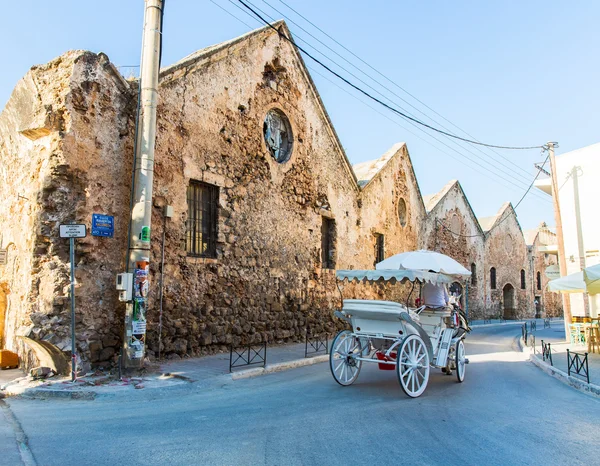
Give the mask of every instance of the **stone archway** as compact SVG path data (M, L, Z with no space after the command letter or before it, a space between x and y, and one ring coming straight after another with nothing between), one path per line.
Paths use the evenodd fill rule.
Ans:
M509 282L503 288L503 314L505 319L515 319L516 317L515 295L514 288Z

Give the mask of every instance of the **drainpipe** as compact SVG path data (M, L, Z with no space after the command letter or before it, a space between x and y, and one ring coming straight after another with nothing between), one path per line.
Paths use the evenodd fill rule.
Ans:
M153 175L156 129L156 114L158 95L158 81L160 65L163 8L165 0L145 0L144 26L140 75L139 114L134 168L133 205L131 212L127 272L133 272L134 287L133 302L127 302L124 328L123 367L127 369L141 368L145 354L147 301L149 286L150 236L152 205Z

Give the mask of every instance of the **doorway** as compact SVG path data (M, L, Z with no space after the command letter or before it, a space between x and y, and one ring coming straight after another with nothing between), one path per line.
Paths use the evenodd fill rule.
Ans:
M508 320L509 319L516 319L516 312L514 300L514 287L510 284L506 284L503 289L503 310L504 318Z

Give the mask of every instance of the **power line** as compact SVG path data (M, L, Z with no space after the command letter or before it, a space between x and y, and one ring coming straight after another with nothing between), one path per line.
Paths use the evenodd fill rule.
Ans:
M330 47L272 5L266 0L261 0L267 5L290 22L302 30L329 50L390 93L398 98L415 110L449 132L451 130L432 117L428 115L417 107L361 69L342 55ZM318 30L371 69L414 99L451 124L475 140L475 138L439 114L400 86L363 60L343 45L314 24L309 20L281 0L278 0ZM530 175L527 171L504 156L491 148L486 148L506 161L512 166L510 168L499 160L494 160L504 167L512 170L513 167L519 170L525 174L517 173L511 173L512 176L517 175L521 177L524 181L529 182ZM490 154L483 151L477 144L474 148L486 157L490 158ZM329 59L331 61L347 72L343 67ZM477 156L474 152L470 152L474 155ZM295 37L299 37L296 33ZM307 43L304 39L303 42Z
M378 70L352 51L296 10L290 6L283 0L277 0L280 2L315 28L365 65L394 86L399 89L447 122L468 136L479 142L475 137L442 115L404 88ZM503 155L489 147L489 150L505 160L529 176L529 173L524 169ZM407 103L424 115L424 113L408 102ZM443 128L447 129L446 127L442 125ZM266 0L262 0L267 4ZM437 121L430 117L433 121ZM406 102L403 98L402 100Z
M430 145L444 154L460 162L462 162L455 156L439 148L429 141L425 139L390 117L379 111L374 107L363 101L356 96L313 68L309 66L309 69L314 73L320 76L353 98L357 100L394 124L402 128L421 140ZM502 177L485 166L478 164L482 169L488 172L487 174L472 166L468 167L484 176L490 177L489 173L509 183L518 190L521 190L521 187ZM445 145L450 149L455 151L462 157L470 161L472 160L465 156L452 147ZM541 200L549 202L547 198L543 197L537 197ZM435 138L434 139L444 145L444 142ZM507 186L497 180L493 180L501 184L506 187ZM417 129L421 129L418 126Z
M460 152L426 131L412 121L408 122L424 133L458 154L462 157L474 163L484 169L490 171L490 170L479 161L478 155L473 152L470 148L464 147L451 138L448 138L450 142L457 145L461 149L473 155L476 158L474 159ZM529 182L529 177L525 178L523 175L519 175L522 179L514 179L515 173L511 171L509 172L498 167L492 165L494 169L509 177L509 179L497 173L493 173L498 177L520 189L525 188ZM315 51L352 76L361 82L384 98L391 102L391 100L360 78L355 75L320 51L313 45L309 43L297 34L297 39L301 41L308 46L312 47ZM272 21L276 21L273 17L258 7L252 4L250 1L246 0L249 4ZM249 12L243 9L232 0L228 0L239 9L255 19ZM380 85L389 91L389 89L376 81ZM487 157L487 155L478 148L477 149ZM538 195L535 196L546 200ZM275 9L280 15L282 13ZM409 112L408 115L414 118ZM369 75L365 75L371 79L372 79ZM349 63L354 66L350 61ZM267 5L269 4L265 1Z
M509 217L508 213L505 217L495 223L488 231L483 233L483 235L479 234L475 235L463 235L459 233L454 232L447 227L440 219L436 219L436 223L439 223L444 229L448 231L452 234L459 237L466 237L466 238L482 236L485 237L487 234L489 237L489 233L496 228L504 221ZM550 153L546 158L541 167L528 188L521 198L513 208L514 211L520 205L531 189L542 171L545 165L549 159ZM547 150L546 148L542 150Z
M324 76L315 69L311 69L311 71L315 72L322 77L334 85L373 110L390 121L396 124L420 139L434 147L430 142L425 140L402 125L398 122L391 119L363 101ZM481 234L473 235L463 235L459 233L453 232L440 220L436 218L436 223L440 223L443 228L451 233L451 234L462 237L474 237L485 236L486 233L489 234L492 230L496 228L510 216L507 215L499 221L488 231L482 235ZM541 166L535 166L539 169L536 175L525 192L517 203L513 208L515 211L528 194L542 171L549 158L549 153ZM232 13L216 4L213 0L209 0L231 16L250 28L252 27ZM441 152L454 158L452 155L443 151ZM548 150L546 147L542 147L542 151ZM249 15L246 11L238 7L242 11ZM232 0L228 0L236 6ZM477 171L479 171L473 167L469 167ZM437 146L436 149L440 150Z
M513 179L514 173L510 172L507 172L492 165L494 169L499 171L499 173L491 170L486 166L481 163L476 154L467 148L460 145L454 140L449 138L449 140L460 148L473 155L476 158L474 159L464 154L426 131L420 126L411 121L407 121L417 129L454 152L463 158L475 164L498 178L499 178L520 190L526 187L529 182L529 177L524 181ZM256 21L258 21L256 17L252 15L249 11L239 6L238 3L233 0L229 0L229 2L245 14ZM274 21L274 18L260 8L256 7L262 14ZM456 160L458 160L450 154L432 145L434 147L447 155L448 155ZM405 127L394 121L394 123L408 131L413 135L416 134L406 129ZM300 40L309 46L314 47L299 36L299 40ZM384 97L383 95L363 81L360 81ZM485 176L489 176L473 167L469 167ZM546 198L536 194L536 196L541 200L547 201ZM333 61L321 52L317 50L316 51L331 61ZM347 72L347 70L337 63L332 62ZM432 144L419 137L422 140L431 145ZM235 18L241 21L241 20L228 12L230 14ZM338 88L342 89L341 87L334 83ZM323 76L319 72L318 75ZM393 121L389 117L388 120ZM379 111L378 113L384 116ZM507 176L500 175L501 173ZM361 103L366 104L360 100ZM361 79L357 77L357 79ZM253 6L253 5L249 2Z
M295 43L296 42L283 34L243 0L236 0L241 4L259 19L267 26L277 32L280 37L289 42L308 57L315 62L342 81L367 97L406 119L431 130L449 137L466 142L471 144L500 149L517 150L541 149L545 146L540 145L536 146L507 146L483 143L456 135L440 129L428 124L401 111L389 105L380 99L372 95L341 75L308 52L302 47Z

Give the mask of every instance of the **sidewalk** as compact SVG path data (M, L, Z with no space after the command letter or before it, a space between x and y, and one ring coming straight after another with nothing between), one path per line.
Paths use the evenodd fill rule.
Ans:
M562 321L552 322L550 329L545 329L538 327L538 331L532 332L535 336L535 350L531 355L532 362L549 374L578 389L585 391L590 391L595 392L594 387L598 390L596 394L600 396L600 354L588 353L588 370L590 387L588 387L586 379L571 372L571 377L568 376L567 348L572 352L578 352L582 357L587 351L587 346L571 344L566 341L564 325ZM544 361L542 355L542 340L546 343L550 343L552 359L551 365L548 360Z
M135 377L123 377L120 381L115 373L99 373L89 374L72 383L69 377L56 376L49 379L34 380L31 376L27 376L17 370L10 374L15 378L5 377L0 383L0 396L22 396L34 398L53 398L94 399L100 396L111 396L127 395L137 391L144 392L150 390L181 389L193 385L204 386L210 382L225 382L289 369L324 362L329 359L324 349L316 353L311 351L305 358L305 343L294 343L286 345L268 346L266 354L266 366L262 362L263 354L258 347L254 347L261 356L253 359L261 364L240 366L229 371L230 353L222 353L203 357L164 361L159 364L154 363L149 373ZM233 357L234 364L243 364L242 358L236 361L237 357L234 352ZM248 353L237 350L247 358ZM256 354L251 351L250 360Z
M137 377L129 377L119 380L115 372L90 374L72 383L69 377L54 377L50 379L36 380L17 371L15 381L0 381L0 393L9 396L23 396L39 398L57 397L62 398L93 399L99 396L115 396L137 392L146 392L150 390L204 386L208 383L231 381L328 361L328 356L323 349L317 353L312 351L305 359L305 343L294 343L290 344L268 346L266 353L266 364L263 368L261 347L253 347L261 354L254 359L261 364L234 368L233 373L229 373L230 353L223 353L201 357L164 361L153 364L148 373ZM481 321L471 322L472 328L508 325L514 325L516 332L523 321ZM237 357L234 352L233 359L234 365L244 363L241 358L236 362ZM552 325L557 328L563 325L555 320ZM543 326L543 320L538 319L538 328ZM334 336L330 336L327 344L330 345ZM254 357L255 353L251 351L250 358ZM248 356L247 349L243 357Z

